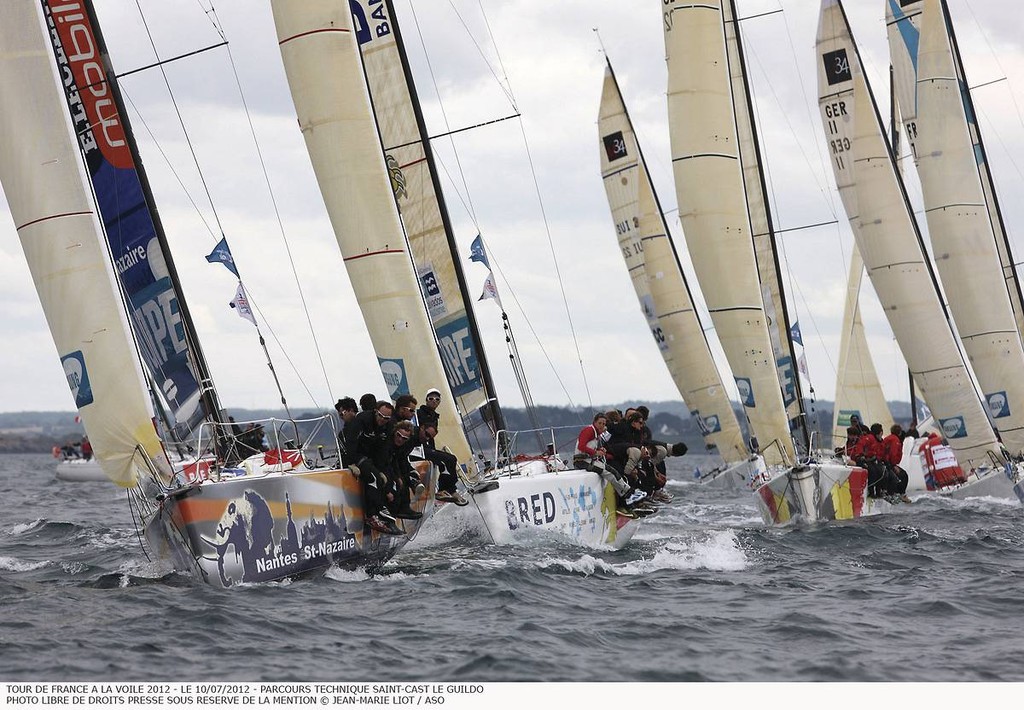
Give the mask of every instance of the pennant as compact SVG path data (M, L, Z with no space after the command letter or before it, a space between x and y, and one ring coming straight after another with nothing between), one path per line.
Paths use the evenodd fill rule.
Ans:
M229 248L225 237L223 237L210 254L206 256L206 260L211 263L221 263L232 272L235 276L240 278L237 270L235 266L234 260Z
M802 337L798 321L792 325L791 330L791 337L794 342L802 346L803 346Z
M497 290L492 271L485 281L482 294L478 300L495 299L499 306L503 308Z
M800 373L809 378L808 370L805 355L801 354L798 359L798 369Z
M239 316L248 320L254 325L256 325L254 315L250 307L248 299L245 293L243 285L239 282L235 297L229 304L230 307L235 309Z
M482 235L478 234L470 246L470 260L476 262L480 262L490 269L489 263L487 258L482 240Z

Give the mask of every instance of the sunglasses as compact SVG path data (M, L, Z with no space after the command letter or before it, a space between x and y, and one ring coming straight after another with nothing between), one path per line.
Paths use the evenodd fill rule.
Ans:
M411 435L401 433L397 433L397 438L401 441L405 441L409 439Z
M385 421L387 421L391 419L390 415L383 414L382 412L378 411L377 410L376 414L378 417Z
M435 396L431 396L426 398L427 401L440 401L440 397Z

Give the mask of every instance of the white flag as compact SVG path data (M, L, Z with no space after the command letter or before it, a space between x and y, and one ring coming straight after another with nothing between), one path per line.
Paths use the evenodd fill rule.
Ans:
M256 325L254 315L250 307L248 299L245 293L243 285L239 283L236 293L235 298L228 304L235 309L238 315L248 320L254 325Z
M805 377L809 377L805 355L801 354L798 359L798 369Z
M478 300L483 300L493 298L498 303L499 307L503 308L497 290L493 275L491 271L485 281L482 294Z

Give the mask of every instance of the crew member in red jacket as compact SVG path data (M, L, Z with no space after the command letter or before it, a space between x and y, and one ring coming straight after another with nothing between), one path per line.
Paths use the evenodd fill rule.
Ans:
M902 503L911 503L910 499L906 494L909 479L908 474L900 467L903 451L903 432L900 424L893 424L888 435L882 440L883 458L890 468L892 476L892 494L899 496Z

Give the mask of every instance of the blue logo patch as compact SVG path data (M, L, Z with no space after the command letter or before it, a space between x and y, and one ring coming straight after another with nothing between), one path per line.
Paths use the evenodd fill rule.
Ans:
M947 439L966 438L968 434L965 421L962 415L961 416L938 420L944 434Z
M1010 416L1010 410L1007 396L1005 391L1001 391L985 395L990 415L994 419L1006 417Z
M437 327L435 331L438 340L443 366L454 396L462 397L483 387L483 382L479 370L474 342L469 329L468 317L463 316Z
M76 407L80 409L92 403L94 399L88 374L82 351L76 351L62 357L61 360L69 386L74 397Z
M377 358L390 396L392 400L401 395L410 393L404 361L402 358Z
M753 408L756 406L751 380L748 378L736 377L735 381L739 392L739 396L741 404L746 407Z
M777 360L777 370L782 389L784 404L787 408L797 400L796 391L795 377L792 358L788 356L784 356Z

